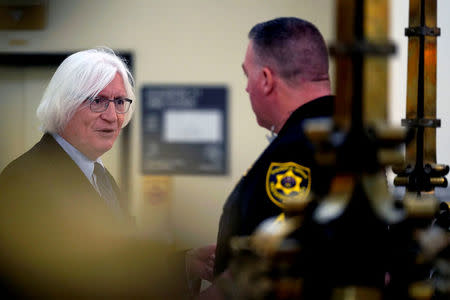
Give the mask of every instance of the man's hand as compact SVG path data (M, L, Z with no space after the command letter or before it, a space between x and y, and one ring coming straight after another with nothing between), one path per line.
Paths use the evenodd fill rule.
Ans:
M186 260L187 274L189 278L193 278L197 277L211 282L213 279L213 270L215 259L215 253L216 245L215 244L193 249L186 252Z

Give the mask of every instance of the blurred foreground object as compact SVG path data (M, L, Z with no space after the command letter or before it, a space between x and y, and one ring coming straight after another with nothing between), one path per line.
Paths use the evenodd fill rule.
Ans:
M442 220L442 213L439 217L439 201L435 196L435 187L447 187L447 180L444 176L449 172L449 166L436 163L436 128L440 127L440 120L436 118L436 68L437 56L436 50L437 38L440 34L440 28L436 27L437 9L437 0L410 0L409 10L409 27L405 29L405 34L408 38L408 73L406 111L406 118L402 120L402 125L412 132L413 138L406 146L405 163L392 167L397 176L394 180L395 186L403 186L407 189L401 204L405 215L405 220L391 227L393 254L390 273L391 277L389 288L393 298L412 299L446 299L450 298L449 253L450 249L449 242L450 235L449 228L440 226L440 221L433 224L433 220ZM431 273L439 281L430 279Z
M58 204L45 199L39 199L38 207L20 199L13 203L3 204L0 213L0 238L1 242L0 259L0 270L2 295L17 298L74 299L131 298L181 299L186 294L184 280L184 256L177 257L174 250L167 245L151 241L135 232L132 226L128 227L107 215L97 207L85 205L74 205L67 202Z

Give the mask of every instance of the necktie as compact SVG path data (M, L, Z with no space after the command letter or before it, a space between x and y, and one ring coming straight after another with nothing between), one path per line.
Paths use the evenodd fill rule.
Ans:
M118 213L120 210L116 196L111 183L107 175L105 170L101 164L95 162L94 167L94 173L96 181L97 188L100 194L105 201L108 206L113 210Z

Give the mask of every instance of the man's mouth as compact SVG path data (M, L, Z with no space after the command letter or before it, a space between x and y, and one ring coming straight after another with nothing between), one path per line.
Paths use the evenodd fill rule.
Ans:
M114 133L115 130L113 129L98 129L97 131L101 133Z

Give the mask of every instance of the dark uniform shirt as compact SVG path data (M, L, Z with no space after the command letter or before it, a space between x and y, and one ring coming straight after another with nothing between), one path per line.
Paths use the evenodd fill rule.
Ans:
M306 119L326 117L330 117L333 112L333 96L326 96L314 100L300 107L293 112L277 136L257 160L248 172L241 179L225 203L220 221L217 243L215 267L214 273L219 276L228 266L231 255L229 244L231 237L251 235L260 223L268 218L280 215L283 211L283 201L288 198L295 198L304 199L313 190L319 190L323 182L314 179L319 178L314 172L317 168L312 147L303 132L303 124Z

